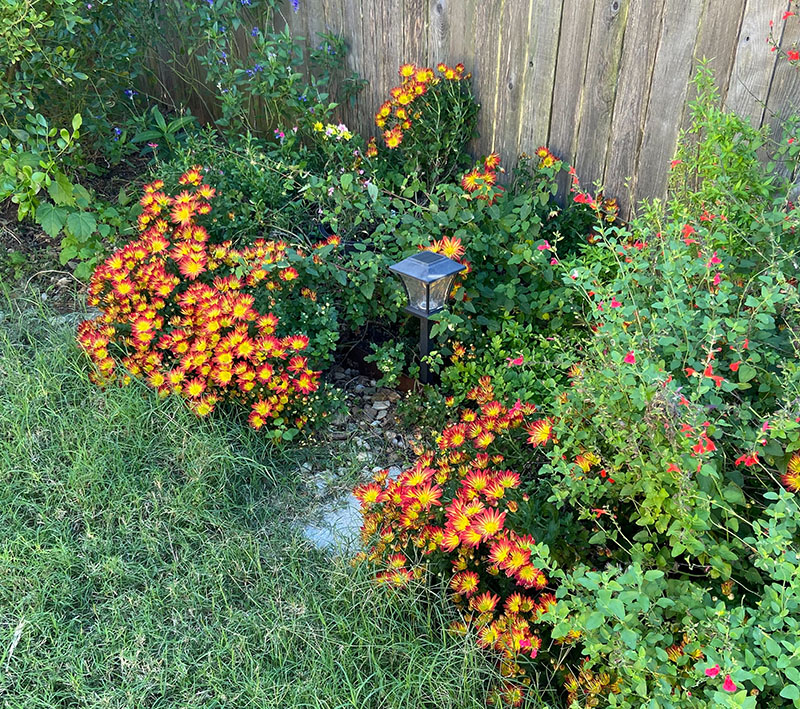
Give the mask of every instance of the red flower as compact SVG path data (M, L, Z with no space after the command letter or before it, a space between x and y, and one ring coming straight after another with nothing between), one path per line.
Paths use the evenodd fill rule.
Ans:
M748 467L758 464L757 452L753 452L744 454L737 459L736 459L735 463L737 466L743 463Z
M735 684L732 680L728 673L725 678L722 689L727 692L733 692L737 690L737 686Z
M791 61L795 61L800 60L800 52L797 51L799 50L794 49L793 50L789 50L787 53L787 58Z
M706 676L711 677L715 677L719 674L720 670L720 668L719 664L716 664L716 665L712 667L705 670L705 672Z
M629 351L625 356L623 360L626 364L635 364L636 361L634 352L633 351Z

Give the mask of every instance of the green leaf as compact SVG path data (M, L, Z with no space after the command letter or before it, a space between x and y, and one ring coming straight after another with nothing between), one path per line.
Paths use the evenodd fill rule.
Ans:
M780 696L787 699L795 700L800 699L800 688L796 685L787 685L780 691Z
M605 616L601 613L596 611L589 615L586 621L585 626L585 630L590 631L599 628L605 621Z
M738 372L738 376L739 382L744 383L748 382L754 378L757 374L757 370L751 366L747 364L742 364L739 368Z
M73 236L82 241L86 240L97 229L97 224L94 216L86 212L81 211L68 214L66 225Z
M343 190L347 191L353 183L353 175L350 173L343 173L340 178L340 183Z
M617 598L608 600L607 607L619 620L623 620L626 614L624 605L622 601Z
M82 117L80 113L74 115L72 121L72 125L73 131L77 131L82 125Z
M367 190L369 194L373 201L373 202L377 201L378 196L379 192L378 187L373 183L368 181L367 186Z
M165 119L160 111L157 106L154 106L152 110L152 114L155 121L157 125L163 133L167 133L167 127Z
M57 205L64 205L71 206L76 202L73 194L73 185L63 173L57 173L54 179L48 187L48 192L50 196Z
M46 202L39 205L36 211L36 221L51 238L55 238L60 232L64 226L67 216L67 211L61 208L56 207Z

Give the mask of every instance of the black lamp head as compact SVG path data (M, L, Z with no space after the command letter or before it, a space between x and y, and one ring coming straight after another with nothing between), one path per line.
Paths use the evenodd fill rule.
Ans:
M455 275L464 270L465 266L443 255L428 251L421 251L389 267L389 269L400 276L405 287L409 302L405 310L419 317L427 319L432 315L443 310L453 285Z

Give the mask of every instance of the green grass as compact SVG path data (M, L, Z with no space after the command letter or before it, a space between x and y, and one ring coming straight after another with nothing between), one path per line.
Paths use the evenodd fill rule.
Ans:
M460 709L483 707L494 669L469 639L452 639L445 631L450 618L444 599L423 589L395 596L371 584L365 571L310 547L296 527L313 510L314 494L300 470L302 463L351 466L349 451L320 445L278 450L238 423L198 420L176 401L159 401L139 386L101 391L88 381L85 363L73 344L71 328L17 316L0 322L0 706L27 709L63 707L266 707Z

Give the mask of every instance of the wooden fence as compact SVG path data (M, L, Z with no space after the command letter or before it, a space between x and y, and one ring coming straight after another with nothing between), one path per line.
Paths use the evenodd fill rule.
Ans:
M373 113L398 81L397 68L406 61L434 67L437 62L464 63L474 76L474 89L482 106L476 152L498 151L508 165L522 152L532 153L538 145L545 145L576 167L583 185L603 182L607 196L617 196L624 214L641 198L664 195L670 162L682 127L687 125L687 102L692 98L690 81L701 58L707 58L727 107L751 119L755 125L777 124L781 117L796 110L800 94L800 71L771 51L766 40L772 20L783 47L790 47L800 39L800 20L781 21L790 0L299 0L299 11L293 13L288 2L277 23L288 22L293 32L313 42L320 31L341 34L349 45L349 66L370 82L353 106L341 107L343 121L366 134L374 134Z

